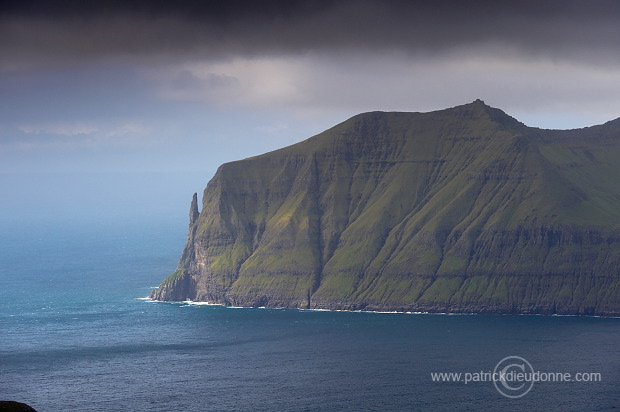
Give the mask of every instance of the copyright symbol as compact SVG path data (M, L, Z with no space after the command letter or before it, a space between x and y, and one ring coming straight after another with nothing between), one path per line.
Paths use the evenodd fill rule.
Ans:
M524 358L517 356L508 356L498 362L493 371L493 382L495 387L499 393L508 398L519 398L525 395L532 389L534 382L533 378L534 372L532 365Z

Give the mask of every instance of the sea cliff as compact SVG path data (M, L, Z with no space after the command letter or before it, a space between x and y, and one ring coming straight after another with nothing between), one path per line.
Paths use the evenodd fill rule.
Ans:
M620 120L579 130L545 130L528 127L501 111L479 101L431 113L372 112L360 114L312 138L274 152L222 165L204 190L200 212L196 195L192 198L188 239L177 268L150 296L163 301L203 301L227 305L346 310L620 315Z

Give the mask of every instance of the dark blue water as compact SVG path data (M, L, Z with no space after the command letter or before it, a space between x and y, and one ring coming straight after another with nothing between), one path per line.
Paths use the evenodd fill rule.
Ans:
M620 319L573 317L384 314L229 308L140 301L174 268L184 241L186 223L165 218L129 221L1 223L0 246L0 398L27 402L40 411L213 411L242 410L247 411L486 410L606 411L620 408ZM590 372L601 374L601 382L539 382L521 399L503 397L490 382L432 382L431 372L491 372L498 361L513 354L527 359L536 370L567 373Z

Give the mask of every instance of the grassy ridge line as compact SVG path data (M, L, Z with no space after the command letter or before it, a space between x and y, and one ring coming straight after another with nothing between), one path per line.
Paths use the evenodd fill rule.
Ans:
M506 114L478 102L433 113L371 113L359 115L301 143L260 156L222 165L205 190L202 211L193 226L180 265L183 281L165 282L153 295L163 300L178 300L182 289L187 291L185 298L237 305L347 309L520 312L609 314L620 312L618 294L620 187L617 182L620 128L616 122L590 128L563 132L528 128Z

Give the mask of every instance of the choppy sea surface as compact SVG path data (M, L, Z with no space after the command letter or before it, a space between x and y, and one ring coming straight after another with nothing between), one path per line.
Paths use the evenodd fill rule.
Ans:
M0 399L26 402L39 411L321 411L490 410L599 411L620 410L620 319L585 317L504 316L366 313L230 308L215 306L149 302L145 297L175 266L183 245L185 224L175 221L140 219L129 222L2 222L0 240ZM506 397L497 388L514 395L504 386L482 378L509 355L525 359L536 372L590 375L594 381L535 382L522 397ZM434 382L431 374L451 372L469 376L471 382ZM516 372L524 363L519 360L510 366Z

